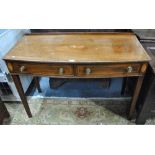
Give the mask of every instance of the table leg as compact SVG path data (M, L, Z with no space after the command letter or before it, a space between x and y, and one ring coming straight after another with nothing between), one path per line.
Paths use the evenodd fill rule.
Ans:
M133 114L135 111L135 109L137 101L140 91L141 87L143 82L144 76L139 76L137 80L137 82L134 92L132 100L129 114L128 118L131 119L132 119Z
M139 113L136 119L136 124L141 125L145 124L148 117L149 117L150 111L148 112L142 109L140 113L140 115ZM148 105L147 104L147 106L148 106ZM147 108L147 107L146 106L146 108Z
M5 119L9 120L10 116L10 115L5 105L1 100L1 97L0 100L0 124L1 126L4 122L4 120L7 120Z
M28 116L31 117L32 117L32 115L28 104L27 99L24 92L20 79L19 75L12 75L12 77L14 81L16 88L22 101L24 107L26 111Z
M121 95L124 95L125 93L126 88L127 84L127 77L124 77L123 80L122 88L121 93Z
M39 93L41 93L42 92L40 87L39 78L40 77L34 77L36 88L37 88Z

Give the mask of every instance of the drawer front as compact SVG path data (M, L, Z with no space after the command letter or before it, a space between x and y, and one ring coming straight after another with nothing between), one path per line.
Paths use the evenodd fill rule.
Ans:
M101 65L98 64L94 65L78 65L77 67L77 71L76 69L77 76L86 77L109 77L107 76L116 77L131 76L135 76L140 74L141 66L143 65L139 64L107 64Z
M33 63L27 63L17 62L19 63L14 62L12 63L8 63L8 67L11 73L26 74L38 75L53 76L73 76L73 67L72 65L54 64L49 64Z

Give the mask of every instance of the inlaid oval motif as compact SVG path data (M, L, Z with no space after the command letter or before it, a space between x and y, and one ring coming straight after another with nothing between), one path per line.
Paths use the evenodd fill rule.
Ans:
M141 72L144 73L145 73L147 68L147 64L143 64L141 68Z
M7 63L8 68L11 73L13 71L13 67L11 63Z

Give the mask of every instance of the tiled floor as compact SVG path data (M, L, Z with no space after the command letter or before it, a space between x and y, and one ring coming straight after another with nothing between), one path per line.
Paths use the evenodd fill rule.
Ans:
M28 118L26 114L22 104L16 104L18 103L11 104L7 103L6 105L11 115L11 121L9 124L15 125L20 125L20 124L24 125L28 124L31 125L35 124L36 125L42 125L55 124L59 125L61 124L70 125L68 124L87 125L91 124L94 125L102 125L107 124L112 125L110 124L117 125L124 125L135 124L133 119L132 121L127 120L126 116L126 112L129 107L130 103L129 101L117 100L103 100L77 99L69 99L65 98L53 99L54 98L47 99L43 98L41 99L35 98L29 100L30 107L33 114L33 118ZM146 124L155 124L155 119L149 119Z

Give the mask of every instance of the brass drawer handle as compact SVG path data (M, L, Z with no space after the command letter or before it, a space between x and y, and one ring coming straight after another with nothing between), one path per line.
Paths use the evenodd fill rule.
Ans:
M127 72L130 73L133 71L133 67L129 66L127 69Z
M88 75L92 72L90 68L86 68L86 74Z
M20 72L23 72L24 71L26 67L25 66L21 66L20 68Z
M64 72L64 68L59 68L59 73L61 76Z

